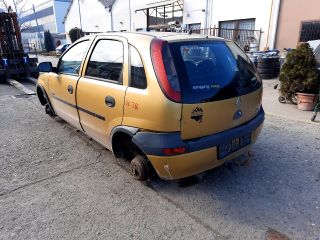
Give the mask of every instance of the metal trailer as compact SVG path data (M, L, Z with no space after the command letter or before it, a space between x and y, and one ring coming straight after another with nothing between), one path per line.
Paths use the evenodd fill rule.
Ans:
M29 58L28 54L24 52L22 44L20 28L17 19L16 13L0 13L0 80L7 80L12 78L19 79L28 77L32 76L36 78L38 74L37 65L37 58Z

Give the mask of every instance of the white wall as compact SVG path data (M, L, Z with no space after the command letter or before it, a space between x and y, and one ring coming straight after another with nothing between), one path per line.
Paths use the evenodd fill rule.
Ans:
M266 47L273 48L273 44L274 40L277 12L277 7L279 0L243 0L239 1L231 0L209 0L208 16L209 14L209 25L219 27L219 21L224 21L242 19L255 18L255 29L257 30L261 29L263 32L261 36L261 40L260 47L262 49ZM269 23L270 17L271 15L270 28L269 27Z
M185 0L183 8L184 8L183 17L183 23L186 24L190 24L201 23L201 28L206 28L205 20L206 18L206 0Z
M97 0L83 0L79 1L80 5L82 28L83 32L105 32L110 30L110 14L108 9L105 9L103 5ZM75 27L81 28L80 23L78 1L74 0L72 4L68 14L65 20L65 24L66 34L71 29Z
M219 21L223 21L254 18L255 20L255 29L263 31L261 38L260 48L262 49L266 47L273 48L277 20L278 6L280 0L216 0L184 0L184 14L183 23L188 24L197 23L201 23L201 28L219 27ZM270 30L269 25L270 15L271 13ZM208 9L203 13L202 9ZM271 10L271 5L273 2L272 11ZM269 28L269 34L267 33Z
M201 28L218 27L220 21L255 18L255 29L263 31L261 38L260 48L269 47L273 47L277 18L277 7L280 0L204 0L184 0L183 24L201 23ZM82 19L82 25L83 31L88 32L121 31L134 31L138 28L146 29L146 16L142 11L136 12L135 10L148 7L148 4L156 2L158 0L116 0L112 8L112 20L113 30L111 27L111 18L109 10L104 8L103 5L96 0L80 0L80 4ZM80 27L78 8L78 1L74 0L65 23L66 32L75 27ZM270 30L269 23L272 1L273 3L273 10L271 16ZM269 38L267 40L268 30L269 29ZM131 27L130 24L130 16L131 18Z
M141 11L136 12L137 9L146 8L148 3L153 3L158 0L116 0L112 8L113 20L113 30L116 31L120 31L124 30L129 31L135 31L135 29L140 28L146 29L146 15ZM131 29L130 26L130 11L131 13Z

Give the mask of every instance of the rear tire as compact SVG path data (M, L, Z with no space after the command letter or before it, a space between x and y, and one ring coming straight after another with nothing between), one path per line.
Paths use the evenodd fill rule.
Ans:
M261 57L263 58L258 58L258 66L259 64L260 63L274 63L274 58L266 57Z
M47 114L51 117L54 118L55 116L55 115L49 104L47 103L45 106L45 110L46 114Z
M136 180L142 181L146 181L149 179L150 175L150 171L149 166L147 160L140 155L137 155L136 157L131 160L131 173Z
M258 67L257 69L260 74L273 74L274 70L273 68L260 68Z
M279 96L278 99L279 102L284 104L285 102L286 104L286 100L285 97L281 96Z
M262 62L258 62L257 64L257 68L274 68L274 66L273 62L266 62L268 63Z
M270 74L260 74L261 78L264 79L272 79L273 78L273 74L272 73Z

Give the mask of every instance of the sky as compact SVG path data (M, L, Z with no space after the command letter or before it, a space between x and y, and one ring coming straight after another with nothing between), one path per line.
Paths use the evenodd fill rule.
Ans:
M23 10L27 10L31 8L32 6L32 4L37 5L38 5L44 2L49 1L47 0L22 0L22 3L17 6L19 12L19 5L20 7L23 6L26 2L26 4ZM4 0L0 0L0 8L4 8L3 6L3 2L5 1L7 4L8 5L12 7L14 10L13 0ZM15 0L16 2L21 0Z

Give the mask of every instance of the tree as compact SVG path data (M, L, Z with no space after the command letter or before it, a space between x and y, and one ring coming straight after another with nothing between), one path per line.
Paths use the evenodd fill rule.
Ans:
M283 96L292 96L298 92L315 94L318 93L319 89L318 74L316 66L316 61L312 49L308 43L302 43L297 49L293 49L287 56L286 61L282 67L279 79L281 83L280 86L280 91Z
M49 31L45 31L44 34L44 41L45 49L49 52L54 50L54 46L52 37L50 31L48 30Z
M84 36L84 35L81 29L80 29L76 27L74 28L73 28L69 31L69 35L72 43L73 43L80 38Z

